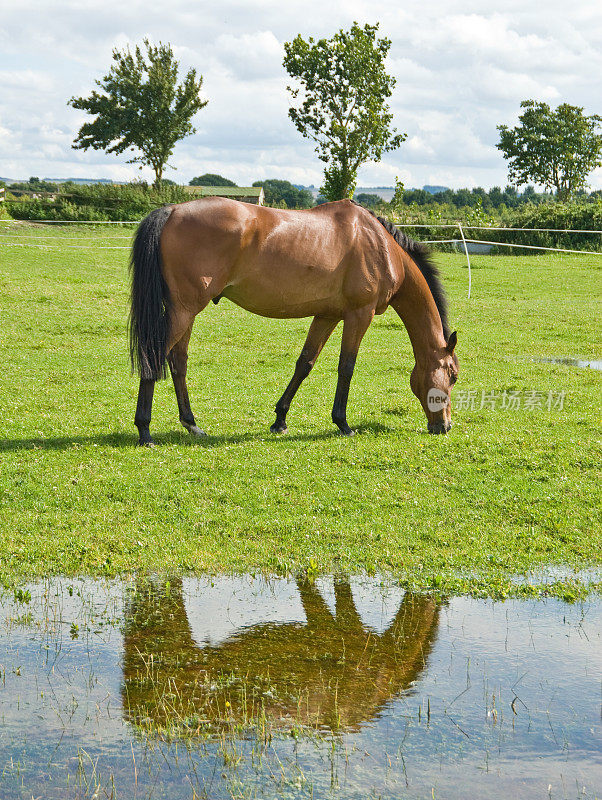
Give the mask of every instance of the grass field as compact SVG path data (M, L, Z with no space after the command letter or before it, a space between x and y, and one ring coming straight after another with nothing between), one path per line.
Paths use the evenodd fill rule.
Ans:
M350 440L339 436L330 421L341 329L335 333L294 402L288 418L289 436L271 436L272 408L289 379L310 321L275 321L254 317L224 300L198 317L190 350L189 387L198 422L210 435L195 441L179 427L173 387L166 381L157 386L152 430L159 447L138 450L133 418L138 381L129 372L125 332L128 305L127 250L102 248L127 245L127 231L58 226L49 233L42 227L24 228L9 241L24 244L23 233L54 237L52 249L0 245L2 379L0 383L1 518L0 569L5 583L43 574L112 574L122 572L226 570L392 570L411 585L500 595L535 591L507 582L510 574L559 566L577 569L602 564L600 482L601 373L533 359L568 356L601 358L599 294L602 258L594 256L473 256L473 298L466 299L467 271L463 257L451 254L437 255L450 300L452 325L458 330L461 372L455 393L475 391L475 408L454 410L454 428L448 437L427 435L424 413L408 388L413 359L405 329L392 310L375 320L362 345L350 395L349 422L360 434ZM480 407L482 391L565 392L564 408L504 410ZM553 588L569 597L583 589L575 578ZM88 250L73 249L79 242L65 236L84 237Z

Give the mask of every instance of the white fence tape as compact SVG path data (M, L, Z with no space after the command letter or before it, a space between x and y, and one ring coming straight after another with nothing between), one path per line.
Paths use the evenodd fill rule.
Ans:
M110 221L106 220L102 221L88 220L66 220L36 219L22 220L7 219L3 220L0 220L0 224L11 224L15 225L32 224L66 224L89 225L138 225L141 220L133 221Z
M14 232L8 232L0 230L0 237L7 237L15 239L24 239L28 240L33 239L38 239L56 241L89 241L88 237L84 236L70 236L50 235L50 234L39 236L39 235ZM130 241L132 240L132 236L102 236L104 241L110 240L111 241L125 240Z
M529 232L573 233L577 233L594 234L602 236L602 230L562 229L538 228L524 228L500 226L487 226L469 225L462 223L464 230L485 230L506 231ZM397 227L428 228L457 228L459 223L419 223L403 222L392 219Z
M111 246L101 245L68 245L54 246L51 244L40 244L9 242L5 242L0 239L1 246L12 247L24 247L37 248L47 250L62 250L66 249L83 250L105 250L109 249L114 250L130 250L130 247L122 245Z
M458 227L461 235L466 258L467 259L468 273L468 300L471 296L471 264L469 254L463 229L461 224L458 222Z
M141 220L134 221L96 220L53 220L43 219L21 220L5 219L0 220L0 224L22 226L29 224L60 224L89 225L138 225ZM461 223L465 230L485 230L531 232L569 233L590 234L602 236L602 230L561 229L541 228L522 228L501 226L471 225ZM404 222L393 218L392 221L399 227L424 228L457 228L460 222L441 223L418 223Z
M467 244L479 244L500 247L506 247L548 252L602 256L602 252L549 247L501 242L465 237L464 230L494 230L500 232L505 231L596 234L602 236L602 230L576 230L537 228L520 228L464 225L460 222L450 223L416 224L394 221L398 227L413 228L450 228L459 230L468 268L468 300L471 296L472 281L470 256ZM43 249L104 250L130 250L130 245L117 245L63 244L56 246L51 243L56 240L86 242L88 237L80 236L67 237L12 232L8 229L0 229L0 241L3 246L24 247ZM28 223L43 224L125 225L139 224L137 222L123 221L29 220L25 221L11 220L0 220L0 225L16 226L21 232ZM458 244L457 239L423 241L424 244ZM3 237L31 240L47 240L47 245L28 242L8 241ZM131 236L108 236L105 240L131 240Z
M545 251L586 255L602 255L602 252L596 251L567 249L538 246L518 244L472 239L466 239L465 241L469 243L490 245L494 246L507 247Z

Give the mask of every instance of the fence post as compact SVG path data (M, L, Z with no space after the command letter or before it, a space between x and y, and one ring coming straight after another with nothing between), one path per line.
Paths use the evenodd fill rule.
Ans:
M468 300L471 296L471 265L469 255L465 238L462 226L459 221L457 224L462 238L465 254L467 259L468 271L469 282L468 287Z

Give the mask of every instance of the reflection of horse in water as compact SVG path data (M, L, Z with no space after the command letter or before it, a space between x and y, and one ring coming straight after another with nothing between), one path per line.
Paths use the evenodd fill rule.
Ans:
M335 582L335 614L331 612L317 588L307 580L297 581L307 623L263 623L241 630L219 645L199 646L193 638L185 607L181 582L172 582L171 586L144 585L133 594L126 611L122 691L126 717L132 722L164 728L183 723L213 727L226 721L243 724L265 714L272 726L285 727L298 723L326 728L352 729L376 716L385 704L410 686L424 667L436 633L439 609L431 598L407 593L387 630L382 635L364 627L356 609L348 580Z

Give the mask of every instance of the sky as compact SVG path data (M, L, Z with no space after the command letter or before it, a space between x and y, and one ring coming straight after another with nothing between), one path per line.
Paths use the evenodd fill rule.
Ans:
M196 133L177 144L166 176L182 184L204 172L218 172L242 185L273 177L320 186L323 168L310 141L302 138L289 119L288 77L282 65L283 44L297 36L329 37L354 23L380 23L380 34L392 39L387 66L397 82L390 101L396 129L408 136L397 152L386 153L380 163L369 162L359 170L359 186L391 186L398 176L408 188L431 183L456 188L507 184L506 162L497 146L497 124L517 124L521 100L533 99L555 105L566 102L584 107L586 114L602 113L602 14L599 0L497 0L496 4L474 0L370 0L246 0L174 0L158 3L151 0L46 0L0 0L0 176L4 178L89 177L122 181L153 178L151 171L127 164L127 156L108 155L103 152L73 150L71 145L87 115L66 105L69 97L87 95L109 68L112 49L140 43L144 38L171 44L183 70L193 67L203 75L203 97L210 102L195 118ZM602 167L590 175L591 189L602 188Z

